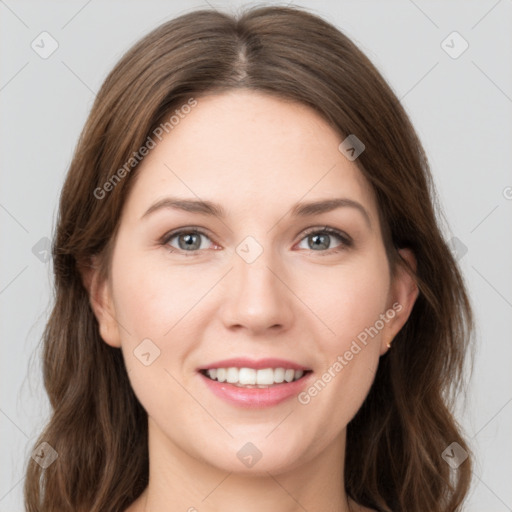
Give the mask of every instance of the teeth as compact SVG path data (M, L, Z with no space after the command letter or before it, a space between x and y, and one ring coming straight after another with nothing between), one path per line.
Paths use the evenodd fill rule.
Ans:
M280 383L284 382L285 374L285 370L282 368L278 368L274 370L274 382L276 383Z
M229 383L237 383L239 378L239 372L238 368L232 367L231 367L227 369L226 374L226 381Z
M256 372L256 380L258 385L267 385L265 386L273 385L275 381L274 380L274 370L270 368L266 368L268 369L261 369Z
M220 382L226 382L240 386L261 387L267 387L275 384L279 384L285 382L289 383L300 378L304 375L304 370L298 370L279 368L267 368L258 370L244 367L242 368L230 367L224 368L210 369L206 371L207 375L213 380Z
M256 384L257 380L257 374L256 370L248 368L241 368L238 372L238 383L245 385L252 385ZM258 385L263 383L258 380Z
M293 369L287 369L285 372L285 376L284 378L287 383L288 381L288 383L293 381L295 372L294 371Z

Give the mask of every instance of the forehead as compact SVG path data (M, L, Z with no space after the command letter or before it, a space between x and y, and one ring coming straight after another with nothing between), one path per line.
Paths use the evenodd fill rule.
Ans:
M371 216L377 216L374 196L370 186L355 163L346 159L337 148L343 139L321 116L308 106L249 90L238 90L215 95L196 97L197 105L190 109L179 111L180 115L173 118L173 126L143 160L137 170L137 179L128 199L129 207L139 213L151 203L168 195L210 199L225 205L228 211L249 213L261 215L273 208L281 212L289 205L302 201L338 197L345 197L364 203Z

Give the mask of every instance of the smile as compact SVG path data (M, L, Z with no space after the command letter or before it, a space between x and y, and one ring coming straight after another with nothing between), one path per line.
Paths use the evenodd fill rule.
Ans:
M234 367L226 368L214 368L206 370L202 370L203 375L210 379L221 383L226 382L241 387L254 388L264 388L285 382L290 383L298 380L303 377L305 371L301 370L287 369L281 367L273 368L256 369L245 367L240 368Z
M256 360L245 358L238 358L215 362L198 369L199 374L209 392L231 405L246 408L262 408L276 405L299 394L307 385L312 374L312 370L303 365L281 359L268 359Z

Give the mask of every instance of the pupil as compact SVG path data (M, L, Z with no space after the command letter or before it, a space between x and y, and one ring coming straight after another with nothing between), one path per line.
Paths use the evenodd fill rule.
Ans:
M322 246L322 248L328 248L329 244L329 243L325 241L326 239L327 241L327 235L320 235L316 234L318 235L313 235L313 239L315 240L314 245L316 247ZM320 244L318 244L315 242L319 240L323 237L324 241L324 243L320 242Z
M188 235L184 235L185 243L185 247L188 248L192 248L190 247L196 248L198 247L193 247L194 245L194 238L192 237L198 237L198 235L194 234L186 234ZM197 245L197 240L196 243Z

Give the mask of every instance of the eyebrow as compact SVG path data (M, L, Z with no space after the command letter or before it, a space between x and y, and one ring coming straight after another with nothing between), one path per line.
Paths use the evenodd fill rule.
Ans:
M207 200L193 199L188 199L173 197L166 197L156 202L142 215L141 220L147 217L154 212L163 209L172 209L210 216L222 219L226 218L226 210L220 205ZM370 228L372 224L370 218L368 211L359 202L346 198L332 198L330 199L321 200L310 202L298 203L293 206L290 211L291 215L295 217L305 217L317 215L329 212L342 207L347 207L354 208L362 214Z

